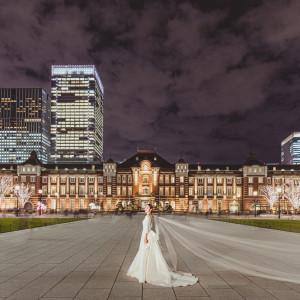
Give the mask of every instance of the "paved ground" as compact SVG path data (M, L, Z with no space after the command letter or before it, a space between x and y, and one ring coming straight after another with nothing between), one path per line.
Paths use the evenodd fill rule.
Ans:
M163 288L137 283L135 279L126 277L126 272L137 251L140 237L142 216L136 216L131 219L124 216L117 217L107 216L77 222L2 234L0 236L0 299L53 299L82 299L86 300L99 299L156 299L179 299L183 300L212 299L300 299L300 284L281 282L253 276L247 276L231 269L225 269L219 268L186 251L182 246L176 243L176 249L179 255L178 270L191 272L199 278L199 283L189 287ZM219 224L214 226L224 227L224 223L207 220L198 220L201 222ZM240 225L227 224L232 230Z

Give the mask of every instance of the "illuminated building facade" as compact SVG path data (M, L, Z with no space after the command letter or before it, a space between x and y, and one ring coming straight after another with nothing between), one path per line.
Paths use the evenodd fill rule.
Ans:
M284 164L292 164L290 165L296 164L300 164L300 132L294 132L284 140L282 141L281 146L281 163Z
M102 83L94 65L52 65L51 93L51 161L55 163L71 163L73 164L80 163L86 164L98 162L102 159L103 151L103 101L104 91Z
M0 88L0 163L20 163L27 159L32 151L36 151L38 156L42 163L47 163L49 159L50 147L50 98L42 88Z
M222 165L188 164L182 159L173 164L167 161L155 151L147 150L138 150L136 154L121 163L115 162L111 159L104 163L69 165L71 164L42 164L33 153L28 160L19 165L0 164L0 176L10 176L15 184L27 183L31 185L33 195L26 205L28 209L36 209L40 196L46 205L48 211L74 211L82 209L113 211L121 205L125 208L133 202L142 210L148 202L152 204L157 208L166 208L171 206L173 211L185 211L201 213L233 213L252 214L256 212L273 210L273 213L278 212L278 200L271 209L263 194L263 187L267 185L284 187L284 183L291 178L300 178L300 166L282 165L264 165L256 159L254 153L250 152L248 158L243 164L235 165L226 164ZM16 199L11 195L7 195L0 205L0 209L13 209L16 205ZM281 198L280 207L283 214L293 212L293 208L287 199Z

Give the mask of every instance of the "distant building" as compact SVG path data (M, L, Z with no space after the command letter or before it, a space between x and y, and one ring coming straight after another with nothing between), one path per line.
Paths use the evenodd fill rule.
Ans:
M51 93L51 161L54 163L70 163L75 164L79 163L86 164L102 161L103 151L103 103L104 89L100 78L94 65L52 65Z
M42 88L0 88L0 163L18 164L26 160L32 151L36 151L39 159L43 163L47 163L49 159L50 147L50 98Z
M300 164L300 132L294 132L284 140L282 141L281 146L281 163L284 164Z

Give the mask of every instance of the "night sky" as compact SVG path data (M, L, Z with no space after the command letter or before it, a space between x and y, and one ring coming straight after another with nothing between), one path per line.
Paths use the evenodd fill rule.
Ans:
M57 0L0 0L0 87L41 87L50 93L50 78L51 64L96 64L105 89L104 100L104 158L108 160L110 151L114 160L122 160L135 154L136 149L157 149L158 153L171 162L178 161L181 153L188 163L243 163L249 151L253 150L261 162L280 162L280 142L294 131L300 131L300 0L233 0L163 1L121 0L117 1Z

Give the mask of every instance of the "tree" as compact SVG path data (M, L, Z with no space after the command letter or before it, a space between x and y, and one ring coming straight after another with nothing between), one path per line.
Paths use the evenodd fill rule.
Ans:
M12 178L7 176L1 176L0 179L0 205L1 203L3 198L12 191Z
M287 180L284 186L284 196L289 200L296 212L300 205L300 179L293 178L288 180Z
M19 201L21 205L22 208L24 208L25 203L29 200L32 194L30 190L30 188L31 186L27 184L28 185L24 185L24 183L23 183L20 185L15 186L14 191L15 196Z
M269 204L271 209L273 209L274 204L278 199L280 195L280 192L275 188L271 185L266 185L262 187L262 192L264 196L264 197Z

